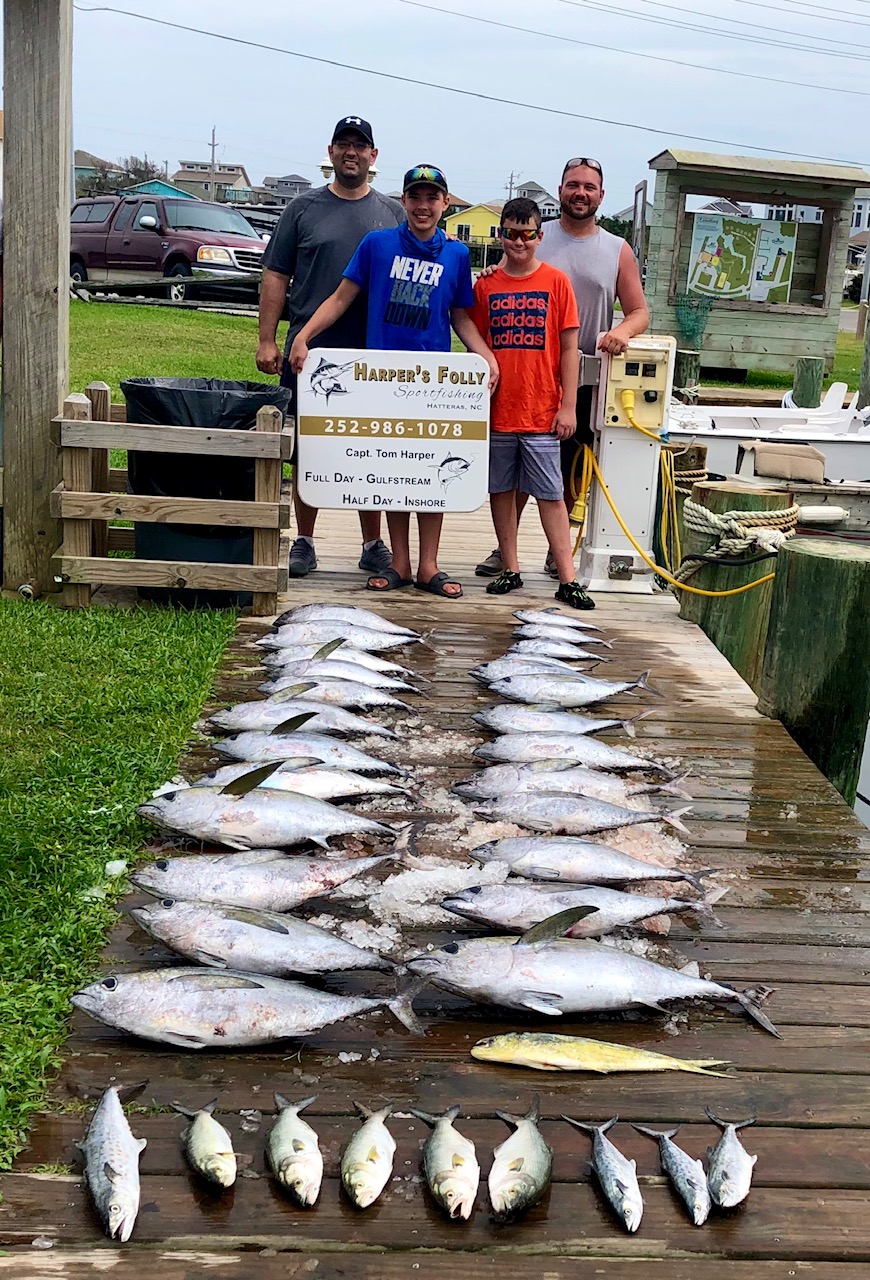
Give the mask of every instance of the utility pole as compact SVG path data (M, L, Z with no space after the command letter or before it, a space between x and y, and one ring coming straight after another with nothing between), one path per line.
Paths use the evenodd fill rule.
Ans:
M511 171L508 181L505 188L508 192L509 199L512 199L514 190L517 185L522 174Z
M213 126L210 145L211 156L210 167L210 199L217 200L215 184L216 178L216 170L215 157L217 144L215 134L215 127Z

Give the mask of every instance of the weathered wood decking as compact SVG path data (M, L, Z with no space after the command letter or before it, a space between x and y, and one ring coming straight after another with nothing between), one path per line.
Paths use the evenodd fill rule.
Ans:
M734 873L717 913L725 927L674 925L670 941L718 980L776 987L767 1010L785 1037L781 1042L725 1010L693 1009L674 1038L659 1017L548 1021L546 1026L685 1056L729 1059L736 1067L733 1081L684 1075L553 1075L474 1062L467 1051L478 1037L524 1023L514 1015L497 1016L435 992L419 1002L430 1029L426 1040L413 1039L384 1014L339 1024L308 1040L247 1053L194 1054L138 1043L76 1015L64 1069L15 1173L0 1180L0 1278L79 1280L104 1273L122 1280L187 1280L213 1274L228 1280L453 1278L660 1280L865 1280L870 1270L870 835L778 724L757 716L752 695L699 630L679 620L670 598L600 597L595 619L616 642L607 676L633 676L649 666L664 700L624 698L621 708L655 707L656 715L638 724L638 744L692 766L692 860ZM524 1110L536 1091L541 1097L545 1133L556 1153L553 1189L542 1204L515 1224L495 1223L483 1187L469 1224L448 1223L433 1207L416 1176L424 1126L406 1115L390 1122L398 1143L393 1182L373 1210L357 1213L338 1194L337 1155L354 1126L352 1098L439 1110L459 1102L486 1174L492 1147L508 1133L493 1109ZM139 1105L202 1104L215 1096L238 1149L254 1158L232 1192L215 1199L193 1184L180 1157L181 1116L133 1107L132 1129L150 1142L142 1158L142 1207L131 1244L120 1247L102 1238L82 1187L73 1145L87 1123L76 1093L111 1081L149 1080ZM490 699L465 673L474 662L504 652L517 603L552 599L536 537L527 591L501 601L486 596L467 570L491 545L481 517L446 538L445 569L462 570L467 594L459 605L410 591L381 598L384 614L431 630L435 651L415 650L408 663L434 681L418 710L432 733L480 737L468 714ZM660 1175L656 1147L626 1123L683 1123L682 1143L699 1156L717 1134L704 1120L704 1105L731 1118L759 1117L744 1142L759 1157L752 1194L743 1209L693 1229ZM328 1171L318 1206L301 1212L276 1191L264 1168L263 1151L274 1089L294 1097L319 1094L308 1116L321 1136ZM638 1163L646 1205L640 1232L631 1238L617 1226L588 1175L589 1142L558 1119L562 1112L588 1118L622 1117L613 1137ZM293 588L293 601L334 597L372 607L373 597L324 547L323 570ZM105 969L169 960L124 917L109 944ZM257 628L245 623L214 691L219 700L257 686L244 643ZM445 783L468 770L468 757L441 759L435 737L429 760ZM187 762L202 765L212 758L201 743ZM362 1052L362 1061L338 1062L341 1051ZM37 1236L55 1242L49 1251L30 1247ZM241 1111L265 1113L256 1130ZM382 979L342 979L356 989ZM356 529L335 517L334 529Z

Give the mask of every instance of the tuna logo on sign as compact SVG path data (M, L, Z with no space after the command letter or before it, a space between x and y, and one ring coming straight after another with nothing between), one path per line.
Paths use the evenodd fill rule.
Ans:
M471 464L467 459L448 454L440 464L431 464L436 470L438 480L443 492L447 492L451 484L469 470Z
M328 405L330 396L335 394L348 395L348 388L343 385L340 379L353 365L353 361L338 365L321 357L319 364L310 377L310 386L313 393L317 396L323 395Z

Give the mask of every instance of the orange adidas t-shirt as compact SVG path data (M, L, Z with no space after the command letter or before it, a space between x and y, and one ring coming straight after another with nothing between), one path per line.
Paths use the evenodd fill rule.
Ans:
M500 268L490 276L478 279L474 287L475 304L469 315L496 357L501 375L499 385L491 403L491 425L493 431L519 433L548 433L561 403L561 332L579 326L575 295L568 277L561 271L547 263L539 263L537 269L528 277L512 277Z

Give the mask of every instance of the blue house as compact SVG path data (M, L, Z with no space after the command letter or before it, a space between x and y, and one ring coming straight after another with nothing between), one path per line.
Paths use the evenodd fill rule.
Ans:
M121 194L132 196L149 194L167 198L179 198L195 200L200 200L197 196L178 187L167 181L159 179L155 179L122 189Z

